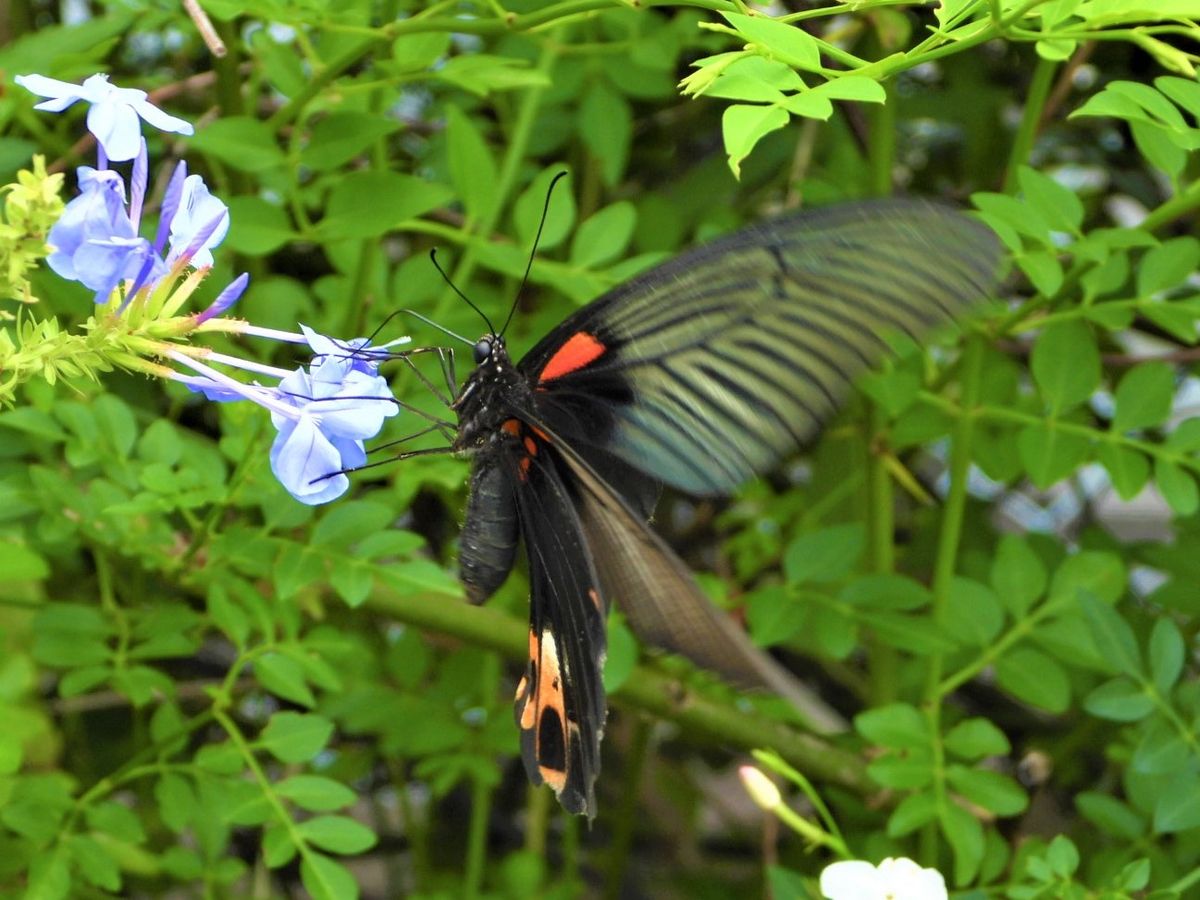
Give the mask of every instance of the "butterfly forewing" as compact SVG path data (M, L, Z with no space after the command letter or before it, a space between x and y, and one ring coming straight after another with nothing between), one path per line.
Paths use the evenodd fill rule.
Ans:
M596 447L677 488L699 495L729 493L740 483L775 466L781 457L812 438L844 401L856 376L886 355L890 333L918 338L985 297L994 283L999 248L987 229L955 212L919 202L895 201L844 206L799 214L745 230L681 256L612 291L568 318L520 362L520 369L539 384L538 409L544 420L575 446Z

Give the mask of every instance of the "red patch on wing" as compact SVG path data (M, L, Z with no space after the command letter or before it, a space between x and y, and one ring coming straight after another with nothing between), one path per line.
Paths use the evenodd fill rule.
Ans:
M558 349L545 365L539 376L539 381L543 382L558 378L587 366L605 353L606 349L605 345L588 333L580 331L574 334Z

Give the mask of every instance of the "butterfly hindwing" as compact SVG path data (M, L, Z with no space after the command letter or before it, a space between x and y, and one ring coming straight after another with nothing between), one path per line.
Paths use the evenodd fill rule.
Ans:
M515 697L515 714L521 733L522 758L531 782L549 784L567 811L595 815L594 784L600 768L600 742L605 723L606 705L602 676L606 647L606 607L571 492L559 471L561 464L554 449L535 430L520 424L521 433L505 454L515 486L519 521L528 556L531 593L529 660Z
M816 434L848 397L853 379L887 355L889 333L919 338L986 296L994 284L1000 251L995 238L981 225L952 210L920 202L899 200L845 205L793 215L751 227L684 254L620 286L570 316L522 359L518 367L534 383L538 416L590 461L598 449L665 483L696 495L726 494L753 475L763 473Z

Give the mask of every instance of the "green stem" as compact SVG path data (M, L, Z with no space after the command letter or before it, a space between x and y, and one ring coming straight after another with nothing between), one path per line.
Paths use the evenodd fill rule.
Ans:
M1039 57L1028 91L1021 120L1017 130L1010 156L1004 184L1004 191L1011 194L1016 190L1019 167L1027 163L1037 136L1046 102L1053 84L1054 75L1058 66L1058 62Z
M1148 214L1139 227L1147 230L1153 230L1162 226L1196 210L1200 205L1200 178Z
M965 414L958 419L952 439L949 472L949 489L944 508L933 575L931 619L939 629L944 624L951 589L956 570L968 495L967 490L975 418L971 413L978 402L981 386L985 344L982 334L972 333L967 339L962 361L963 383L962 407ZM935 800L940 811L948 801L944 773L944 750L940 735L941 730L940 715L942 698L938 690L943 675L944 657L940 652L931 655L924 696L932 739ZM932 823L922 830L922 854L927 864L933 864L937 858L938 826Z
M493 787L483 777L475 779L472 785L472 798L468 834L467 854L465 864L463 897L472 900L480 895L486 869L488 828L491 816ZM480 688L483 705L489 709L493 708L499 684L500 666L498 657L490 655L485 658L480 676Z
M621 897L635 830L638 820L640 785L650 744L651 724L645 717L638 717L634 720L632 745L626 757L627 764L622 793L621 803L616 816L608 861L604 897L608 900L617 900Z

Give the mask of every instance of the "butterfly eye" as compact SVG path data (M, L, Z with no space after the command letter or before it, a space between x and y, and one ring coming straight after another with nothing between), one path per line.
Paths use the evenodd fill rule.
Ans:
M492 351L492 343L490 339L486 338L482 338L475 344L473 352L475 364L481 364L487 360L491 355Z

